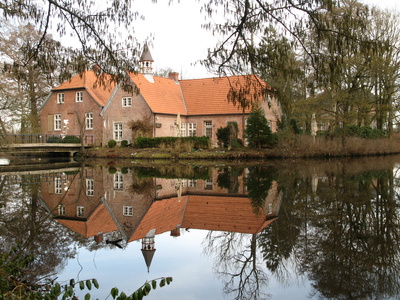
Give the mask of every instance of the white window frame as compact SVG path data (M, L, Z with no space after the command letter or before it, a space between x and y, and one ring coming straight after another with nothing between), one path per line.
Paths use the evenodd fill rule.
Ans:
M113 134L114 140L119 141L123 140L122 139L123 131L123 123L119 122L117 122L113 124Z
M93 129L93 113L91 112L89 112L85 114L85 121L86 129L89 130Z
M78 102L83 102L83 93L82 91L78 91L77 93L76 91L76 96L75 101Z
M205 121L204 122L204 136L209 136L207 137L212 138L213 132L213 124L211 120L207 120Z
M131 107L132 105L132 97L122 97L122 107Z
M84 206L77 206L77 208L76 213L77 217L84 217Z
M57 194L62 194L62 178L58 177L55 177L54 180L54 193Z
M123 216L133 216L133 207L131 206L123 206Z
M65 94L63 93L58 93L57 96L57 104L63 104L65 100Z
M186 137L186 123L181 123L181 137Z
M207 179L206 179L204 183L204 189L207 190L212 190L213 188L213 179L211 178Z
M188 182L188 187L196 187L197 185L197 180L193 179L189 179Z
M61 114L54 114L54 130L57 131L61 131L62 129L62 121Z
M86 196L94 196L94 179L86 179Z
M123 188L123 174L120 172L116 172L113 177L114 187L115 190L122 190Z
M192 137L196 136L197 132L197 128L196 123L188 123L188 136Z
M58 207L58 215L62 216L66 215L66 209L65 205L61 204L59 204Z

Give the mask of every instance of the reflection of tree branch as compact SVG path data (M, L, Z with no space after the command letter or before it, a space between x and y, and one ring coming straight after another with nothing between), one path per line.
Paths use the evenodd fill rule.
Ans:
M258 299L262 293L261 286L267 284L268 279L264 271L257 265L257 234L249 235L234 233L224 233L210 232L205 239L207 242L204 252L210 255L215 254L219 255L215 259L215 263L214 268L221 278L225 278L224 291L227 294L234 294L236 299Z

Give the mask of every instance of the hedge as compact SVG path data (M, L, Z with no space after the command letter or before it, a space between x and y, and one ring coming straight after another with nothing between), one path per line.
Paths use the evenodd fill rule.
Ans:
M162 144L168 147L174 147L175 143L179 141L183 143L193 143L193 149L209 149L209 137L204 136L202 137L158 137L154 138L144 137L138 137L135 146L138 148L154 148L158 147Z
M66 136L63 138L60 136L52 136L47 139L47 143L80 143L80 138L76 136Z

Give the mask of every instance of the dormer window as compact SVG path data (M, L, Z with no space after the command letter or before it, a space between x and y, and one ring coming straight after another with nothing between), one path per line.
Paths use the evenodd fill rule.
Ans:
M122 100L122 107L131 107L132 103L132 98L130 97L123 97Z
M76 102L83 102L83 93L82 91L78 91L77 93L76 91Z
M64 102L64 93L58 93L57 96L57 103L59 104L63 104Z

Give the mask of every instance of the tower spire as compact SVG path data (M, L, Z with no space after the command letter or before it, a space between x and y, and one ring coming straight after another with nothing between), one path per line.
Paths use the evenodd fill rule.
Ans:
M155 252L156 251L155 246L155 229L151 229L142 240L142 249L141 249L143 256L144 257L148 272L149 272L151 263Z
M149 49L147 43L145 43L139 62L140 66L140 70L142 74L147 75L147 74L152 75L153 75L153 63L154 61L151 54Z

